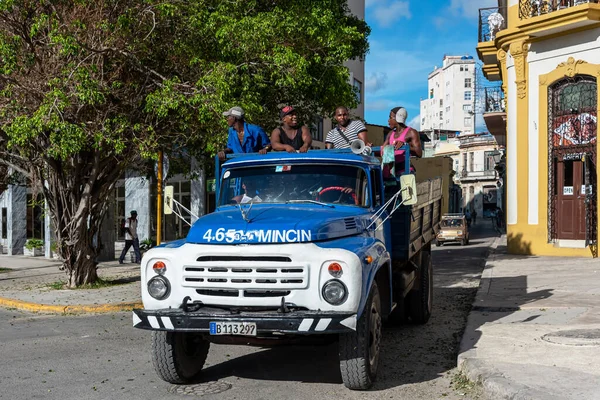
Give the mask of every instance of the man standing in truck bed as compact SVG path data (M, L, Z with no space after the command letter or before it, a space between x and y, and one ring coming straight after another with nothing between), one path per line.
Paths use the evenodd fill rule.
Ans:
M338 149L351 147L352 140L360 139L368 146L372 146L368 139L367 129L363 122L356 120L350 120L348 108L344 106L339 106L335 112L335 119L337 122L337 126L329 132L326 137L326 148L330 149L334 148Z
M253 153L266 154L271 148L270 141L263 129L259 125L248 124L245 120L245 114L243 108L235 106L222 114L227 118L227 123L229 127L228 132L228 140L226 148L218 153L218 156L221 161L225 160L226 154L237 153Z

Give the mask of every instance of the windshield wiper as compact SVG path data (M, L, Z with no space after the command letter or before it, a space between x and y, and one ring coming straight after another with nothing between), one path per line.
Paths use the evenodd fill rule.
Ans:
M314 200L307 199L303 200L290 200L286 201L286 204L291 203L309 203L316 204L327 207L334 208L335 208L335 206L331 204L321 202Z

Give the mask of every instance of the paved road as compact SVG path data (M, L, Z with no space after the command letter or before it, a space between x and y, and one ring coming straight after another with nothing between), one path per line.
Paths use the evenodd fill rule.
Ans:
M337 345L283 347L270 349L213 345L205 367L204 383L188 387L173 386L163 382L154 374L149 355L149 333L131 328L131 314L84 316L43 316L14 311L0 310L0 351L2 363L0 370L0 399L172 399L183 398L183 391L216 399L333 399L342 396L347 399L478 399L477 391L464 392L463 387L451 384L457 373L455 368L458 343L477 287L487 247L493 238L491 231L478 227L474 230L470 246L449 245L434 249L435 301L433 316L427 325L385 329L379 379L373 390L367 393L351 392L343 387L338 370Z

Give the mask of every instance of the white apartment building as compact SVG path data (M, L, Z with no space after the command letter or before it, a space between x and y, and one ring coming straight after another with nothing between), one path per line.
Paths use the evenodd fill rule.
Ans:
M466 133L474 133L475 85L475 61L472 56L444 56L442 67L435 67L433 72L428 75L428 97L420 101L421 130L428 132L438 129L449 130Z

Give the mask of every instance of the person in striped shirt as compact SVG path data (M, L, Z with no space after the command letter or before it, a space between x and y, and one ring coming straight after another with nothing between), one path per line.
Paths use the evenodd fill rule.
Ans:
M359 120L350 120L348 108L344 106L340 106L335 111L335 119L337 123L336 127L329 131L326 137L326 148L329 149L350 148L353 140L360 139L368 146L372 145L368 139L367 127Z

